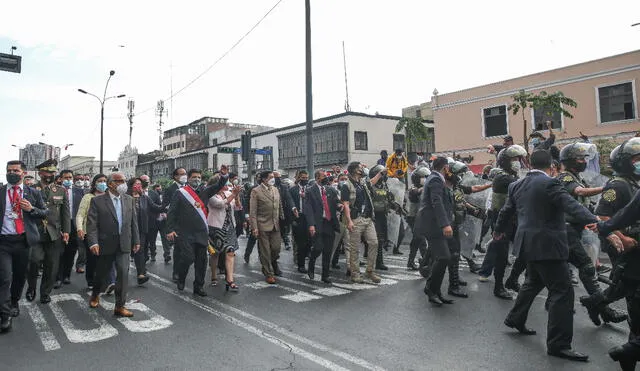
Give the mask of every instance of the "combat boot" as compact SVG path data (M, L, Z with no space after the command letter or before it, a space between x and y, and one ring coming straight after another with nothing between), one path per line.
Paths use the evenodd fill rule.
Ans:
M626 313L622 311L619 311L609 306L605 306L600 312L600 316L605 323L613 322L614 323L619 323L625 321L628 317Z
M449 271L449 285L448 294L452 296L463 298L467 298L469 295L460 288L459 269L459 259L456 255L450 263L448 267Z
M381 282L381 278L372 271L367 271L366 273L366 277L369 278L372 282L377 284Z
M582 305L587 309L589 317L596 326L601 326L600 314L600 310L601 304L604 300L603 292L599 291L590 296L584 296L579 299Z

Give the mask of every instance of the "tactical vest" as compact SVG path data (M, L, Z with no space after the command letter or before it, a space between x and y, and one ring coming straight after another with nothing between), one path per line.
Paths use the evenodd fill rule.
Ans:
M507 193L500 193L495 191L497 190L493 189L492 188L491 210L498 212L500 211L506 202L507 197ZM502 169L499 169L494 176L494 181L499 176L506 174Z
M356 198L356 191L355 187L353 183L354 181L350 176L349 179L346 183L347 187L349 191L349 204L350 208L353 208L355 204ZM368 198L372 211L374 210L374 209L372 201L372 198L368 188L365 182L361 180L360 184L362 185L364 190L368 197L365 197L365 201L366 203ZM360 211L358 211L358 214L360 214Z
M623 177L615 176L610 179L608 183L616 181L624 183L628 188L630 196L629 202L631 201L636 193L640 189L640 185L636 182ZM640 220L636 220L636 222L628 227L622 230L623 234L627 236L635 239L640 241ZM605 197L604 193L602 197Z
M375 213L380 213L385 214L389 211L388 196L389 191L385 187L379 188L374 185L372 194L373 198L372 203L373 201L373 209Z
M454 226L460 226L464 222L466 215L466 210L464 193L459 187L455 186L453 190L454 206Z
M408 196L407 209L407 216L410 217L416 217L420 204L420 197L418 197L416 202L412 202L412 197ZM409 190L408 195L410 195L412 191L416 190L416 188L412 186L412 189Z
M585 181L581 178L568 171L559 174L556 179L558 179L563 185L567 182L574 181L582 188L589 188ZM588 208L589 206L590 199L587 197L570 194L573 198L585 207ZM577 220L568 214L565 214L565 219L567 223L576 223Z

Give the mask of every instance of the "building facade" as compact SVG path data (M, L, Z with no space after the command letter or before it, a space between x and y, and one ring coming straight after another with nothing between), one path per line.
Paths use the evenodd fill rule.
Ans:
M117 167L119 171L123 173L127 179L136 176L136 168L138 160L138 152L137 148L126 145L124 150L120 152L117 163Z
M61 148L40 142L41 143L28 144L23 148L19 148L19 160L26 164L27 170L32 171L36 170L35 167L40 164L49 159L55 159L59 163L61 160L60 153L61 155Z
M487 145L501 143L504 136L511 135L516 143L524 143L524 136L537 129L547 136L547 130L542 130L542 124L547 120L553 120L559 146L578 140L581 132L591 139L613 139L621 141L635 134L640 128L637 87L640 76L640 50L499 82L450 93L433 96L431 100L435 125L436 153L449 155L454 152L462 156L469 155L473 157L472 165L490 163L495 157L487 152ZM528 123L526 130L523 126L522 112L514 116L507 108L513 101L511 96L523 90L530 93L545 91L549 93L560 92L576 101L577 108L565 107L575 117L569 118L556 114L549 116L544 110L526 109L524 113Z

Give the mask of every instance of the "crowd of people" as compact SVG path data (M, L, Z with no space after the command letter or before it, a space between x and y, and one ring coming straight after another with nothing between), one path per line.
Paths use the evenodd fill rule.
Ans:
M616 175L603 187L589 186L580 175L594 158L595 146L584 139L558 149L549 124L549 139L538 133L532 134L532 154L506 136L503 146L490 146L488 151L496 153L495 167L487 166L478 176L484 184L466 185L463 180L470 170L465 163L446 157L419 158L411 163L400 148L389 156L385 150L372 168L354 160L344 171L337 165L328 170L297 171L293 180L274 170L259 170L253 182L241 183L241 179L224 165L206 180L201 169L174 169L171 184L163 190L161 184L152 185L148 175L126 179L122 173L97 174L89 183L85 176L64 169L57 174L56 160L48 160L37 167L40 180L36 184L19 160L7 163L7 185L3 187L0 245L0 331L7 332L13 327L11 318L20 315L19 303L26 284L26 300L35 301L40 277L39 301L48 304L53 290L71 282L71 272L83 273L91 292L90 307L100 307L100 294L116 292L115 316L132 317L134 313L125 307L130 263L134 262L137 285L144 285L149 279L145 265L156 260L156 239L161 236L164 263L173 263L173 280L182 292L190 267L194 265L193 295L206 296L206 272L209 265L211 286L218 286L218 277L223 274L226 291L239 291L234 275L235 257L242 234L247 239L243 257L247 264L257 243L259 260L266 283L275 284L280 275L280 248L291 249L298 271L314 279L319 258L321 283L331 284L331 271L339 270L340 255L345 254L346 274L353 283L381 283L377 271L386 270L383 250L399 256L406 224L412 231L406 269L418 271L426 278L425 294L435 307L454 303L440 288L448 271L448 296L469 297L458 271L462 259L483 283L494 277L494 296L516 302L504 324L528 336L536 333L525 326L530 306L541 289L549 289L547 349L549 354L574 360L587 360L587 356L571 349L574 296L570 264L575 267L588 295L580 299L593 323L630 321L630 343L610 350L611 357L629 370L640 357L640 318L637 243L640 234L637 193L640 176L640 138L629 139L611 151L610 162ZM589 256L581 241L584 230L600 231L604 251L609 255L613 267L604 291L598 280L598 261ZM481 265L462 252L460 235L467 217L480 218L483 227L475 248L486 254ZM468 202L467 195L490 189L491 193L484 208ZM389 219L395 213L402 218L398 236L390 236ZM625 297L629 314L611 308L610 304ZM403 185L402 200L389 188L392 182ZM490 229L494 234L485 249L481 240ZM590 205L590 197L602 194L595 208ZM362 247L366 263L359 260ZM510 263L510 249L516 261ZM523 285L519 278L526 272Z

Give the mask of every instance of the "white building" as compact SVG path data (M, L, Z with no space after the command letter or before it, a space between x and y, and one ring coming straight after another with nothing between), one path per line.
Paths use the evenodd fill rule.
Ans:
M314 147L314 168L329 168L334 165L344 166L351 161L360 161L372 167L380 156L380 151L385 149L390 153L396 148L405 148L404 134L394 132L400 116L372 115L355 112L345 112L339 114L314 120L314 131L313 135ZM272 154L255 154L255 169L263 168L276 169L293 176L297 170L306 168L306 123L300 123L252 135L252 147L260 152L265 151ZM202 158L203 154L207 154L207 169L218 169L222 164L231 166L232 171L240 173L247 179L246 169L239 153L240 138L223 142L218 142L217 145L181 154L179 159L186 162L193 156L193 163L203 163ZM424 122L431 132L433 129L433 123Z
M135 176L136 172L136 168L138 161L138 151L136 147L131 147L130 145L126 145L123 151L120 152L117 163L117 167L125 176L128 179Z

